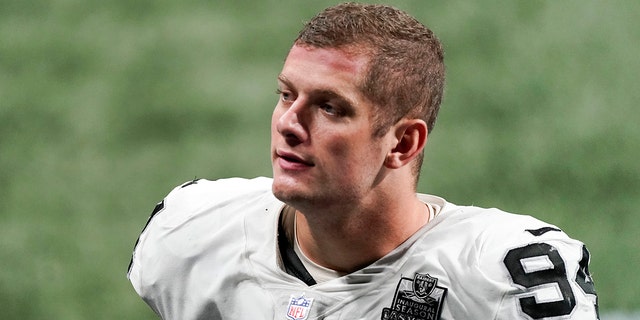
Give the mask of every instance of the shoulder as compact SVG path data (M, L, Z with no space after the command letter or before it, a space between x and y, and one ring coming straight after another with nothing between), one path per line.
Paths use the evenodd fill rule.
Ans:
M160 224L174 225L184 219L188 219L192 215L207 209L219 209L237 204L246 204L259 199L268 198L271 196L271 179L260 177L252 179L233 178L216 180L196 179L186 182L174 188L160 203L162 213L153 218ZM224 213L224 210L217 210L216 212Z
M157 204L135 244L128 272L129 279L137 292L151 302L156 303L162 299L155 301L164 292L168 294L180 291L184 283L201 276L201 274L193 271L193 266L197 264L205 264L210 271L226 263L240 264L237 252L242 252L245 241L245 220L256 220L263 223L271 220L270 215L262 214L268 208L279 203L271 193L271 179L265 178L247 179L233 178L211 181L202 179L189 181L174 188L162 201ZM246 219L249 215L253 219Z
M271 191L271 179L267 178L244 179L238 178L231 178L212 181L203 179L189 181L176 187L160 202L155 207L142 231L135 249L137 250L144 246L145 239L157 239L150 242L154 245L161 243L179 245L183 239L190 239L194 236L211 235L219 233L222 226L232 226L236 229L242 229L241 222L249 215L259 218L255 213L262 212L260 208L268 207L279 203Z
M215 180L195 179L184 183L176 187L165 197L165 201L170 201L185 206L197 206L208 203L228 201L234 199L270 192L272 180L269 178L260 177L255 179L232 178Z
M495 208L483 208L472 206L460 206L447 203L443 210L438 218L442 219L440 229L447 233L458 233L462 244L472 242L476 258L475 262L480 266L484 263L488 264L487 268L494 265L497 260L507 260L513 256L513 252L520 252L529 251L534 247L554 248L550 250L559 252L566 260L579 261L582 257L583 243L569 236L559 227L528 215L511 213ZM501 270L505 268L497 268Z
M595 319L597 311L597 300L593 282L588 269L590 255L585 245L581 242L572 238L556 226L527 215L514 214L493 208L487 209L470 206L462 206L448 205L442 213L450 227L468 234L466 240L474 250L469 261L477 273L471 277L488 286L486 290L502 292L502 298L496 297L499 302L496 319L505 319L518 318L526 315L532 318L540 318L562 316L572 319Z
M476 244L482 244L478 249L482 251L541 241L561 241L582 246L582 243L569 237L560 227L541 220L529 215L519 214L508 212L495 208L484 208L473 206L461 206L450 203L446 203L435 220L439 225L436 229L441 229L450 233L457 230L465 236L466 240L475 239Z

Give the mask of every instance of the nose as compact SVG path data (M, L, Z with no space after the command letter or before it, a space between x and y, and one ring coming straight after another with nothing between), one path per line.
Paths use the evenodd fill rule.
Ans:
M294 103L287 108L280 105L276 107L276 121L275 125L278 133L283 136L288 144L293 146L307 141L309 136L308 131L308 123L303 102L297 99Z

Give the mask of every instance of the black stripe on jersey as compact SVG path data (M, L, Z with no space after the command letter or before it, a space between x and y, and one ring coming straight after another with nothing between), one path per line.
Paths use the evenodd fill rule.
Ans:
M154 207L154 208L151 214L141 232L141 234L144 232L154 216L158 213L164 209L164 200L160 202ZM127 275L130 273L133 262L133 253L127 270ZM135 252L135 250L139 242L140 238L140 236L139 236L136 241L133 248L133 252Z
M191 181L185 183L179 188L184 188L191 185L196 184L200 179L197 178L197 177L193 177L195 178Z
M556 231L561 232L561 230L556 228L550 227L542 227L544 228L534 229L528 229L524 230L535 236L540 236L550 231Z
M283 218L284 214L281 214L278 226L278 245L283 264L287 273L294 276L302 281L309 286L315 285L317 283L315 280L304 266L302 262L295 252L292 245L289 241L284 230L283 224L284 224Z

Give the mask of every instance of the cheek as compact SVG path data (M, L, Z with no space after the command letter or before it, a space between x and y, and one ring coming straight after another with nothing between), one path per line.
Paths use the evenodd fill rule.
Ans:
M347 172L344 174L354 173L358 170L369 170L369 166L375 166L383 156L379 144L380 142L358 134L352 137L334 137L328 140L327 150L337 161L337 165L343 167Z
M322 137L323 142L322 144L327 154L333 158L335 158L338 162L342 162L351 158L352 158L357 151L358 148L356 143L353 142L354 138L350 135L340 134L336 134L330 130L327 130L323 132L318 132L317 137Z

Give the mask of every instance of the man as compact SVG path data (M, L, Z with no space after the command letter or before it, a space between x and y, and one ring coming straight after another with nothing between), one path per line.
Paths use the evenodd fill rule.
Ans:
M214 181L194 180L176 188L157 206L137 242L128 275L137 293L164 319L597 319L596 294L588 270L589 254L583 244L572 239L556 227L527 216L509 214L495 209L457 206L435 196L415 194L426 139L433 128L443 92L444 71L442 46L432 32L406 13L383 5L342 4L325 10L306 24L289 52L278 80L279 100L273 112L271 146L273 177L248 180L236 178Z

